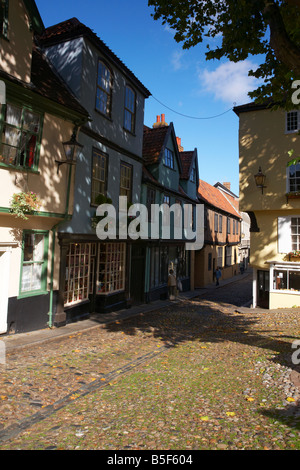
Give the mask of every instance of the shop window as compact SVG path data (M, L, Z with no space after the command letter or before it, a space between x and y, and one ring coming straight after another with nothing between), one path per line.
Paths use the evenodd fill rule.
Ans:
M94 266L93 258L95 257L96 247L96 243L73 243L69 245L67 254L66 263L65 283L64 300L65 305L72 305L89 299L89 295L92 291L93 287L93 270L91 270Z
M281 270L283 269L279 270L274 270L273 286L274 290L285 290L300 291L300 271L286 270Z
M99 245L98 256L97 288L97 294L109 294L115 292L121 291L125 289L125 266L126 258L125 243L102 243Z

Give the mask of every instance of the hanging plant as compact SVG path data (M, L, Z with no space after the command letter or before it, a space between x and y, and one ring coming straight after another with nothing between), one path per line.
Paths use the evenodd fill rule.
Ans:
M29 214L36 210L38 210L41 204L41 202L37 194L31 191L27 191L29 192L14 193L10 202L10 211L17 217L26 220L28 219L27 214Z

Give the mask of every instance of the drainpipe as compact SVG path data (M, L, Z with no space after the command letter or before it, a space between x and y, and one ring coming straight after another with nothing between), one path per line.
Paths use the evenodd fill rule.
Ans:
M55 247L55 242L56 238L57 228L68 219L69 204L70 196L71 179L72 173L72 165L70 165L69 171L68 182L65 213L63 219L54 225L51 230L52 232L52 244L51 267L50 289L49 310L48 314L49 318L48 324L51 329L53 326L53 289L54 269Z

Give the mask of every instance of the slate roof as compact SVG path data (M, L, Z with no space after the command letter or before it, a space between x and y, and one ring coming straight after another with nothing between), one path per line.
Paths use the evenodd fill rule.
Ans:
M46 47L69 40L80 37L85 37L91 41L106 57L127 75L147 98L151 95L150 91L143 85L133 73L91 29L79 21L77 18L74 17L55 25L47 28L39 37L40 44Z
M79 102L62 79L58 75L42 52L38 47L33 46L31 69L31 82L29 83L23 81L9 74L2 70L0 70L0 77L10 82L18 85L25 89L35 93L62 106L67 109L75 112L81 115L80 117L88 121L89 115L87 111Z
M241 218L240 214L231 204L226 198L220 190L206 182L200 179L199 181L198 194L200 200L209 204L236 217Z
M73 94L64 81L60 77L41 50L38 47L34 46L32 54L31 82L33 91L34 91L42 96L63 106L73 110L88 117L88 113Z

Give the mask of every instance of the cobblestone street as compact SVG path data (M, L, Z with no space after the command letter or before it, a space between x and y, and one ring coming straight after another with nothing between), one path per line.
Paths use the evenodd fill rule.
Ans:
M5 363L0 365L1 380L0 399L0 449L56 449L141 450L256 449L300 449L298 369L291 361L292 342L299 337L299 309L276 311L253 310L243 306L251 298L251 275L216 289L208 289L203 295L191 299L181 298L172 304L167 301L164 308L75 332L61 338L8 352Z

